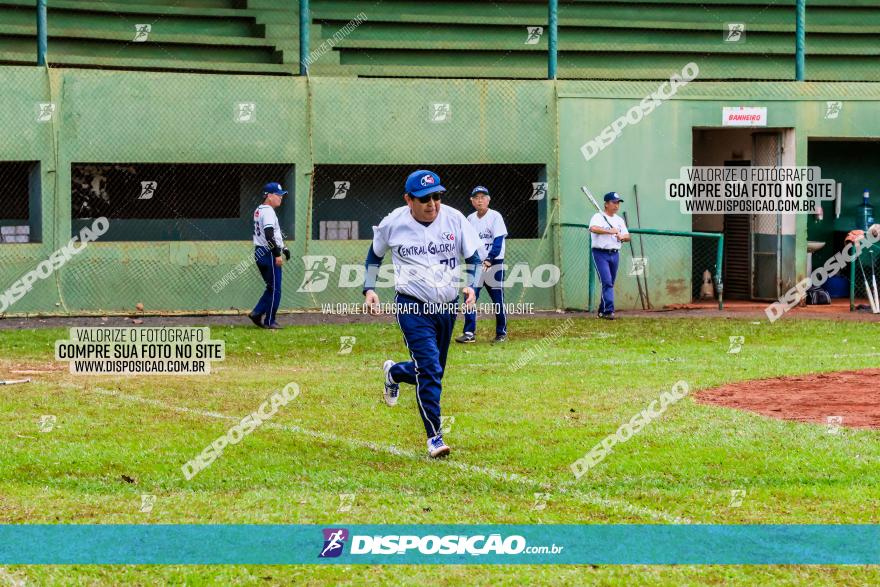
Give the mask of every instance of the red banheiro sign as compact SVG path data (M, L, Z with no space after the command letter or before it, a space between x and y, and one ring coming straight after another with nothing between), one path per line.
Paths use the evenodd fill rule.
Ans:
M767 107L744 107L723 107L722 126L729 127L762 127L767 126Z

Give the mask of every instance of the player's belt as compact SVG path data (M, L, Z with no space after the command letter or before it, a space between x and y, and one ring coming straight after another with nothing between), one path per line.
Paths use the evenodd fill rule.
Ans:
M598 251L599 251L611 253L618 253L620 249L615 249L597 248L595 247L591 250Z

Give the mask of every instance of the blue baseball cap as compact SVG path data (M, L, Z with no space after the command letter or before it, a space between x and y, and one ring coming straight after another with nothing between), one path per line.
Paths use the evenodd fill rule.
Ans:
M271 182L266 184L263 188L263 195L270 194L283 196L289 193L283 189L280 183L275 182Z
M426 196L433 193L446 191L442 185L439 176L434 172L427 170L419 170L410 174L406 181L405 192L417 198Z
M622 202L623 200L624 199L620 198L619 194L615 192L610 192L604 195L604 201L607 202Z
M471 197L473 197L479 193L482 193L488 196L490 196L489 191L486 187L479 185L481 186L477 186L472 190L471 195Z

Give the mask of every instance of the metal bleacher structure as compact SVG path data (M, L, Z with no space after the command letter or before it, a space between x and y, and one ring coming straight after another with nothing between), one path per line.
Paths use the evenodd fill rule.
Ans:
M571 79L656 79L667 77L687 56L700 55L709 79L792 80L795 48L795 0L732 3L728 0L579 0L559 2L559 77ZM324 44L326 50L310 66L310 75L375 77L546 78L548 38L544 34L537 43L525 43L527 27L548 26L547 2L538 0L443 0L432 2L413 0L311 0L309 16L310 49L314 53ZM162 71L295 75L299 73L299 2L295 0L48 0L49 66ZM880 81L880 0L808 0L807 24L809 80ZM36 0L0 0L0 64L35 64ZM720 43L725 23L746 22L748 39L745 44ZM367 20L342 39L333 35L362 12ZM135 26L152 24L149 42L133 42Z

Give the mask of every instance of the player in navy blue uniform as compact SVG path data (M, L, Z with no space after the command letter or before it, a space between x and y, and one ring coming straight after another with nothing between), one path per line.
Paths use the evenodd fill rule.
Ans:
M465 295L467 305L473 305L475 298L473 286L476 268L480 261L478 251L481 243L475 231L459 211L439 203L445 190L436 174L425 169L411 173L406 182L404 198L406 205L394 210L373 228L374 237L366 259L367 275L364 288L365 301L374 311L380 301L374 289L380 265L385 254L391 250L395 273L397 319L411 360L402 362L387 360L384 364L384 398L389 407L397 404L400 382L415 385L419 410L427 435L427 450L432 458L446 456L451 452L442 435L440 407L441 384L457 312L458 283L461 273L456 269L461 258L467 263L468 285L461 290Z
M260 327L271 329L281 329L275 318L280 305L281 293L282 266L285 259L290 259L290 251L284 246L282 232L275 209L282 204L283 198L287 193L278 182L270 182L263 187L264 202L254 212L254 224L253 241L255 248L255 258L257 266L266 285L266 289L249 317L254 324Z

